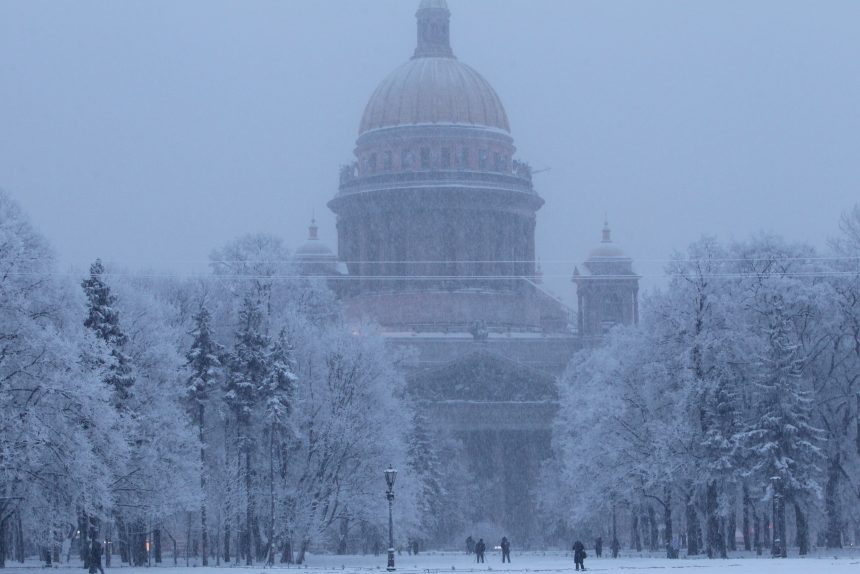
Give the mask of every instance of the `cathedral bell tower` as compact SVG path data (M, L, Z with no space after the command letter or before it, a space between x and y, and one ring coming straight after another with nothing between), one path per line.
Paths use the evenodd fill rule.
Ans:
M603 335L612 327L620 324L624 325L639 324L638 294L640 277L632 270L632 261L617 244L613 243L608 222L605 221L600 244L590 254L588 259L583 263L583 271L575 268L572 281L577 285L578 309L578 331L580 335L588 337L598 337Z

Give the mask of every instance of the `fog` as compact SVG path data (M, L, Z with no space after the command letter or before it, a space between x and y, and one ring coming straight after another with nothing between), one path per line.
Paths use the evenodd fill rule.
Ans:
M323 240L335 247L334 217L325 205L336 194L339 165L350 162L361 114L373 89L392 69L410 57L415 46L415 0L247 2L199 1L55 2L4 0L0 5L0 186L12 194L48 237L66 264L84 265L99 256L132 268L155 268L181 274L204 271L210 250L242 232L261 231L281 234L292 248L304 241L312 212L316 214ZM576 301L569 274L599 239L604 215L649 285L658 281L666 258L703 234L742 239L761 229L822 246L835 231L839 214L857 201L856 183L860 177L860 39L858 2L722 2L518 0L451 0L453 49L458 57L481 72L495 87L506 107L520 156L540 171L534 184L547 203L539 214L537 248L548 285L570 303Z

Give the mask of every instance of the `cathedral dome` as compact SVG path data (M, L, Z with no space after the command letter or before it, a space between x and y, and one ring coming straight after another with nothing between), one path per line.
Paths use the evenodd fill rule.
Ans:
M501 101L492 86L475 70L452 57L418 57L399 67L382 82L372 96L366 108L361 122L360 133L382 128L421 124L454 124L479 126L499 129L510 132L507 116Z
M602 240L589 254L589 260L622 259L627 259L628 257L621 247L612 242L610 228L606 222L602 232Z
M449 11L445 0L421 0L416 16L418 21L418 42L413 58L390 74L376 89L366 107L360 126L360 134L382 128L431 124L448 124L486 127L510 132L508 120L503 106L493 87L476 71L456 59L450 44Z

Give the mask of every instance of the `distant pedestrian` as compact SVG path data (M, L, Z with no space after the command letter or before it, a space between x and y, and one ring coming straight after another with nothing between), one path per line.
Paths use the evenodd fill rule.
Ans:
M602 558L603 541L602 537L598 537L595 541L595 556L598 558Z
M584 561L587 555L585 551L585 547L581 541L576 540L573 545L574 556L575 566L575 570L579 571L580 570L585 571Z
M669 541L667 544L667 559L677 559L679 554L679 550L674 541Z
M101 561L103 550L98 541L93 540L91 545L90 552L89 574L95 574L98 572L104 574L104 571L102 567Z
M475 543L474 539L470 536L468 536L466 540L466 546L467 554L471 555L475 550Z
M475 547L476 559L476 563L484 563L484 556L486 549L486 545L481 537Z
M612 558L618 558L619 553L620 549L620 544L617 538L613 538L610 547L612 554Z
M511 562L510 555L510 543L507 537L503 536L500 545L502 553L502 562L505 563L505 562L509 563Z
M414 555L418 555L419 553L419 543L417 539L413 539L412 544L412 554Z

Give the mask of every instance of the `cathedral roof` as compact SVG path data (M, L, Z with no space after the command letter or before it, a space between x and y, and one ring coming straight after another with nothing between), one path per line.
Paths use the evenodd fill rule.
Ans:
M361 134L376 129L400 126L430 124L451 124L487 127L510 132L507 116L500 99L488 81L472 68L456 59L450 46L448 21L450 16L445 0L422 0L417 13L418 23L418 44L413 58L393 71L376 89L366 107L359 130Z

